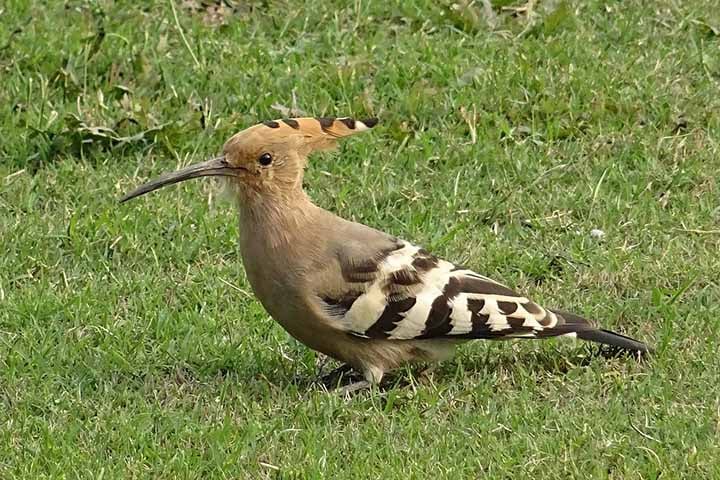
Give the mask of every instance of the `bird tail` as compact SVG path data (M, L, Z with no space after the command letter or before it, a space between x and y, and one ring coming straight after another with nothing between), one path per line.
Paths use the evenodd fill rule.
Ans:
M635 339L604 329L599 329L593 326L587 319L571 313L559 310L552 310L555 314L561 316L565 321L563 330L567 330L568 333L575 333L577 337L584 340L602 344L618 349L643 354L652 353L651 349L644 343Z

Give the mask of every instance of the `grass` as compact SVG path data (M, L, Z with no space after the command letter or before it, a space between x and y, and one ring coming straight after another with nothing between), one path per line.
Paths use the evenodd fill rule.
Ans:
M720 15L713 1L538 2L530 13L511 9L521 4L495 0L490 11L478 2L237 2L233 9L192 1L170 2L8 1L0 9L0 471L0 478L87 477L220 478L720 478L719 305L720 239ZM305 180L311 196L323 207L432 248L436 253L498 278L544 303L578 311L606 326L648 341L659 351L648 363L594 357L588 348L572 342L471 343L427 379L402 371L397 385L347 399L313 385L318 359L279 328L253 299L239 259L235 214L210 181L195 181L121 207L118 197L150 176L215 154L229 134L265 119L278 118L292 103L312 115L378 115L382 122L374 133L346 141L338 152L314 157Z

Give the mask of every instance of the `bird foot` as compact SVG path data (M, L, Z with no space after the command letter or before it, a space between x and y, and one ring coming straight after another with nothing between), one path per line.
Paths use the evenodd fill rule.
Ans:
M370 389L372 384L368 381L360 374L353 369L350 365L344 364L319 378L318 382L324 386L329 391L335 391L344 396L348 396L362 390Z
M360 380L344 386L337 389L340 394L344 396L348 396L359 391L371 388L371 383L366 380Z
M435 372L438 368L438 364L432 364L427 366L419 371L416 375L419 382L423 384L432 382L432 378Z
M333 390L340 387L346 381L350 380L351 382L348 386L359 383L358 378L363 378L355 372L350 365L345 364L322 376L317 379L318 383L322 384L329 390Z

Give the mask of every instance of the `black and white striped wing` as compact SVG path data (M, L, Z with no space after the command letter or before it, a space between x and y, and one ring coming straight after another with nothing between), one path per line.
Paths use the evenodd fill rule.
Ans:
M402 340L432 338L504 338L553 336L571 333L576 329L566 323L560 315L539 306L527 298L488 278L435 257L423 249L400 240L395 249L379 253L375 258L356 261L346 261L342 266L343 276L349 288L342 295L331 297L321 297L322 307L343 329L355 335L368 338L384 338Z

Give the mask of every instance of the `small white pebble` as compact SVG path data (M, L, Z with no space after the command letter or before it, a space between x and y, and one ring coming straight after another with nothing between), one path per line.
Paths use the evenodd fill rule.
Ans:
M597 239L601 239L604 238L605 234L605 232L599 229L592 229L590 232L590 236L593 238Z

